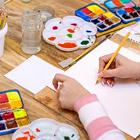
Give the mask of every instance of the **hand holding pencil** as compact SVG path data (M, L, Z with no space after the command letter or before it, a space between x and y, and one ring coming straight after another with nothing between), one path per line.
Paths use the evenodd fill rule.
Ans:
M120 78L134 78L137 76L134 75L134 77L133 76L129 77L129 74L127 74L127 69L131 69L133 71L129 66L131 66L135 65L135 63L122 56L118 55L119 51L124 44L128 37L129 37L130 33L128 33L123 39L121 43L115 52L115 53L104 56L100 58L99 63L99 73L98 82L100 81L104 84L106 84L110 86L113 86L114 82L114 77Z

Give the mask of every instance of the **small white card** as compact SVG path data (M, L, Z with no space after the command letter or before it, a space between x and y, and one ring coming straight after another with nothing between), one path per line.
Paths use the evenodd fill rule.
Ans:
M48 85L49 85L50 81L52 81L53 78L56 73L56 72L61 73L63 73L63 71L57 68L43 60L38 57L33 55L33 56L28 59L11 71L5 75L7 78L15 82L31 92L35 94L42 90L44 88Z

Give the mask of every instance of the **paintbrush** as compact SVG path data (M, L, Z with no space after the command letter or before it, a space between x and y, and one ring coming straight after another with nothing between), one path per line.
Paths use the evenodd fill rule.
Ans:
M99 42L97 42L90 47L75 59L71 58L69 58L58 63L62 68L66 68L74 64L80 59L87 54L92 50L95 48L107 39L111 37L111 35L108 35L107 37L103 39Z
M122 24L116 27L106 31L104 32L102 32L100 33L101 32L97 33L97 37L98 37L111 33L113 33L121 29L134 24L137 22L133 21L135 22L130 22L126 24Z
M124 45L130 35L130 32L128 32L124 37L122 41L115 52L113 54L111 58L105 67L103 71L103 72L108 69L118 54L120 50ZM102 80L102 78L100 77L98 77L96 83L96 84Z

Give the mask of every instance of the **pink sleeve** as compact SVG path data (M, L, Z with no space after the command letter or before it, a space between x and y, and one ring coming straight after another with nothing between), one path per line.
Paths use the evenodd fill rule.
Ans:
M79 115L79 117L84 126L88 133L90 140L111 140L110 138L114 135L117 139L118 140L125 140L125 139L121 131L117 129L117 128L113 123L109 117L107 115L103 107L99 101L98 100L95 94L90 95L90 94L87 96L82 98L75 103L74 107L75 111L77 111Z

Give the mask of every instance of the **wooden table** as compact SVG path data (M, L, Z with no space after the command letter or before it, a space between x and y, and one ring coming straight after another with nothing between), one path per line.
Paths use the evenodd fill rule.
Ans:
M29 55L24 54L21 50L21 18L23 10L28 9L32 9L36 7L38 5L49 5L55 9L56 15L56 16L61 17L65 16L66 15L71 15L73 14L75 9L79 8L91 2L90 0L32 0L29 4L25 4L23 3L19 0L13 0L13 1L7 4L6 7L8 10L9 16L8 21L9 29L8 34L6 38L5 51L4 55L0 60L0 91L12 89L19 89L23 98L24 106L28 113L31 121L36 119L39 118L45 117L54 119L58 121L70 124L74 126L79 132L81 139L82 140L88 140L88 137L81 123L80 122L76 113L65 110L62 110L59 106L55 92L46 87L46 88L41 91L41 92L34 96L33 94L7 79L4 76L7 72L11 70L21 63L31 55ZM72 53L64 53L58 50L54 47L52 47L48 49L49 45L47 44L42 40L42 51L36 55L38 56L50 63L59 67L58 64L59 61L64 59L68 56L73 56L77 55L81 52L80 51L76 51ZM11 135L5 135L7 136L2 136L1 135L0 140L7 140L11 139ZM130 136L126 135L127 139L128 140L133 140Z

